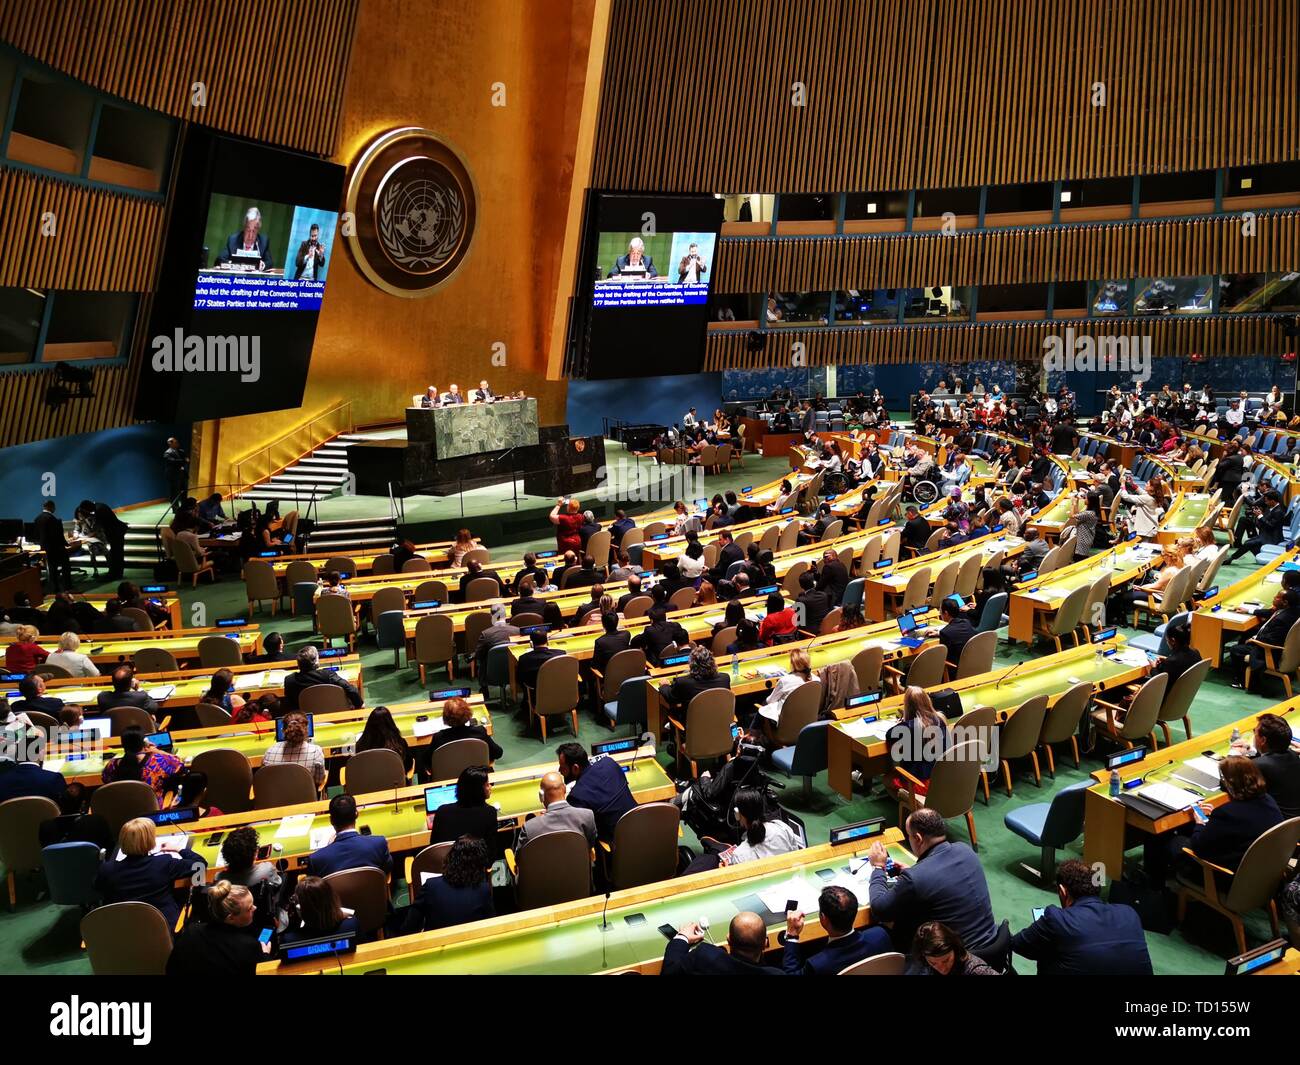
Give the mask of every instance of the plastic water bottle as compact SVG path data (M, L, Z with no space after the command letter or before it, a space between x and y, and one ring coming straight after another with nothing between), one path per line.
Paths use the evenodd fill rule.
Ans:
M1109 795L1113 798L1117 798L1121 795L1122 785L1120 775L1117 769L1112 769L1109 780Z
M734 683L740 676L740 666L738 656L734 655L731 666L731 675Z
M1239 728L1234 726L1230 739L1230 747L1235 748L1239 746L1241 741L1241 733Z

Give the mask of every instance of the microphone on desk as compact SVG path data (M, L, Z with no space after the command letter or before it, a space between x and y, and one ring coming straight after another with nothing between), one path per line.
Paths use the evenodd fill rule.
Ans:
M653 734L648 731L639 736L638 746L634 752L634 756L629 766L629 774L634 770L640 751L643 746L647 745L651 748L650 755L653 758L657 752L657 741Z
M1000 687L1002 683L1009 679L1013 675L1022 667L1034 660L1028 659L1015 665L1001 678L995 684L995 691Z
M606 915L611 893L608 889L604 894L604 903L602 909L602 929L607 929L608 925Z

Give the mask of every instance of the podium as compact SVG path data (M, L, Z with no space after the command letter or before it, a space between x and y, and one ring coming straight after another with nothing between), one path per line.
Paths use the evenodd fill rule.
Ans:
M437 408L406 408L408 442L429 447L428 459L442 460L504 451L513 448L536 446L539 442L537 401L534 397L521 400L505 400L492 403L466 404Z

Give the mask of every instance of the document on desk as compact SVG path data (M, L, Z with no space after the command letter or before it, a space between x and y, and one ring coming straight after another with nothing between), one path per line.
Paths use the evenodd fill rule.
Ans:
M869 721L863 718L849 720L843 726L843 731L855 739L865 739L870 738L883 739L891 727L897 723L896 719Z
M1133 667L1146 667L1150 662L1145 652L1135 648L1127 647L1114 654L1113 659Z
M1253 614L1243 612L1235 610L1225 609L1220 611L1216 612L1217 616L1226 621L1230 621L1234 623L1244 623L1253 619Z
M800 875L795 875L782 883L758 893L758 897L768 911L778 914L785 914L788 900L796 900L799 910L806 914L818 912L818 902L822 884L809 882Z
M176 692L176 685L162 685L155 687L146 689L146 694L151 698L157 702L162 702L168 699Z
M299 838L308 832L315 819L315 815L308 813L307 814L293 815L283 818L280 823L275 834L275 839L292 838Z
M322 826L311 830L309 840L309 849L313 852L331 844L335 837L335 832L333 828L329 826Z
M1201 801L1201 797L1174 785L1162 782L1156 782L1143 786L1137 790L1137 794L1171 811L1184 810Z
M266 672L265 677L265 687L282 687L288 674L287 670L271 670Z
M235 675L234 680L234 686L235 690L246 690L261 687L264 683L264 679L266 675L265 671L257 671L252 673Z
M153 847L150 852L151 857L164 853L175 853L189 846L190 836L184 833L176 833L157 838ZM117 861L124 861L127 855L119 849L115 857Z

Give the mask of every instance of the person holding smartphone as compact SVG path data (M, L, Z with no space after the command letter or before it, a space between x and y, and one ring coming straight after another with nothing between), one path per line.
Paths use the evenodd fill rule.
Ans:
M259 934L252 934L257 908L249 888L220 880L206 891L210 917L205 921L189 921L176 940L166 968L167 977L200 978L253 977L256 973L257 965L268 958L272 950L270 929L259 930Z

